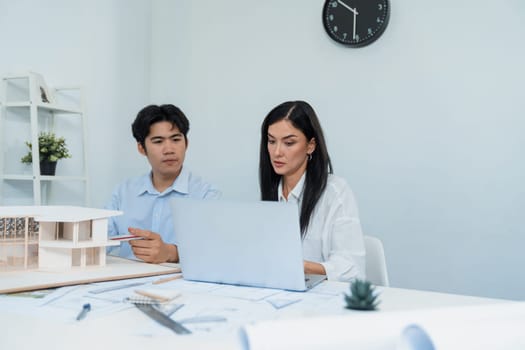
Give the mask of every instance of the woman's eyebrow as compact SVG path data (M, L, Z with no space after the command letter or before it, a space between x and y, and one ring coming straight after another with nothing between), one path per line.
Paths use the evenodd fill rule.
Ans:
M298 137L298 136L294 134L292 134L282 137L282 139L288 139L296 137ZM275 138L277 137L275 137L269 133L268 132L268 137Z

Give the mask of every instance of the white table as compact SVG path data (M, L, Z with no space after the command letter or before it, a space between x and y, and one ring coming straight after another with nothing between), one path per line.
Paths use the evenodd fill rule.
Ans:
M37 301L11 296L0 297L0 328L2 332L0 339L0 349L94 349L98 348L151 349L156 347L160 349L242 349L238 330L244 323L271 320L303 319L322 316L353 315L362 315L369 312L354 311L345 309L342 293L348 291L348 283L325 282L306 293L298 293L209 284L178 280L155 286L148 283L142 287L174 289L181 292L181 296L173 301L185 305L172 316L176 321L193 316L224 315L227 321L185 325L194 332L184 336L178 335L152 321L133 306L115 302L115 310L111 312L93 309L83 321L73 320L84 302L97 302L87 297L86 290L102 287L86 285L77 287L63 297L43 306L36 306ZM459 306L509 303L508 301L440 293L394 288L379 288L381 304L374 315L382 315L390 312ZM291 301L295 302L278 310L270 301L277 305Z

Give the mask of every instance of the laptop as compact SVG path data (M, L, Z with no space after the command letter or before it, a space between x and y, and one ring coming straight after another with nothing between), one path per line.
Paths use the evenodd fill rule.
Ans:
M295 291L305 291L326 279L325 275L305 275L304 272L298 211L296 205L278 202L262 201L251 202L219 200L200 200L184 198L174 198L172 204L174 226L181 266L184 279L190 280L248 286L281 289Z

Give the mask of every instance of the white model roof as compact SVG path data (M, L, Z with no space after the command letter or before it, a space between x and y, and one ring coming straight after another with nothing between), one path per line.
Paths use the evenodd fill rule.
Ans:
M34 217L35 221L44 222L77 222L97 219L101 219L115 216L122 215L123 211L118 211L83 207L69 206L0 206L0 217L10 217L25 216Z

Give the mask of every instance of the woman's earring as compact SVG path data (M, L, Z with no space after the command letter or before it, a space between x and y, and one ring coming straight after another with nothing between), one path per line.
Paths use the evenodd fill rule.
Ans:
M310 154L312 153L308 154L308 161L311 161L312 159L312 154Z

